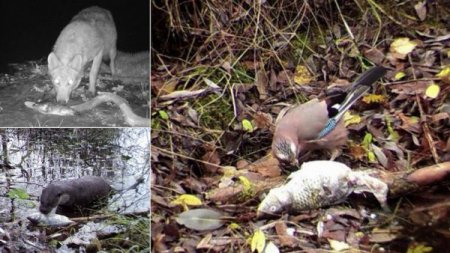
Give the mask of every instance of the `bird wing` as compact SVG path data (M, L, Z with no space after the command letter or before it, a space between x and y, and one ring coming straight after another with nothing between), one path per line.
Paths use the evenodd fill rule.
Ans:
M342 103L337 109L338 111L335 116L329 119L325 126L319 134L317 138L321 138L325 136L333 130L346 111L362 96L370 89L371 85L385 75L386 71L384 67L379 66L375 66L361 74L354 82L351 87L349 92L345 99Z

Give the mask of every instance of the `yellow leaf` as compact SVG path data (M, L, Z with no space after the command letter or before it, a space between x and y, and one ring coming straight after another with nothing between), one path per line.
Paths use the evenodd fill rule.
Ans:
M350 249L350 247L347 243L335 240L329 239L328 239L330 246L334 251L343 251L349 249Z
M376 162L376 157L374 153L375 152L369 151L367 153L368 161L371 162Z
M249 120L245 119L242 122L242 124L244 131L249 132L250 132L250 133L254 131L254 128L252 124Z
M394 40L390 47L390 51L394 53L396 53L404 57L405 56L411 52L417 45L417 43L413 41L412 41L408 38L399 38L395 40Z
M440 90L440 86L436 84L435 85L434 83L427 87L427 88L425 92L425 94L426 96L434 99L435 98L439 95Z
M401 79L407 75L403 72L401 71L399 72L397 72L394 77L395 82L396 81Z
M440 78L443 82L450 83L450 66L446 66L448 67L443 68L436 76Z
M408 247L407 253L423 253L432 252L433 248L429 246L427 246L423 244L413 244Z
M252 183L244 176L239 176L238 178L240 182L243 186L242 194L243 193L245 195L251 195L252 187Z
M312 78L312 77L308 70L305 66L299 65L296 68L296 72L294 76L294 82L300 85L306 84L311 82Z
M234 176L237 172L237 171L236 167L230 166L225 166L222 168L223 174L223 176L226 177L230 177Z
M179 196L174 200L169 203L173 205L183 205L198 206L202 205L202 201L197 197L195 195L187 194L183 194Z
M233 222L229 224L228 227L230 230L237 230L241 228L242 227L238 224L234 222Z
M367 94L369 95L365 95L362 100L366 103L368 104L375 103L380 103L385 101L386 99L387 98L383 95L371 94Z
M448 66L444 68L437 74L435 75L440 78L447 76L449 76L450 74L450 66Z
M344 119L345 125L346 126L353 124L357 124L361 122L361 118L360 116L355 114L351 114L351 113L347 111L344 115Z
M254 252L256 249L258 253L262 253L263 250L265 246L265 237L264 233L260 230L258 229L253 235L251 241L251 252Z

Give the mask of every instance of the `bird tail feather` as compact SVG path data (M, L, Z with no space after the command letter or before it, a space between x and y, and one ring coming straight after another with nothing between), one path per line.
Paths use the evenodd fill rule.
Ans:
M321 138L329 133L334 129L341 118L348 109L362 96L370 89L371 85L377 81L385 75L386 71L384 67L379 66L375 66L361 74L354 82L351 87L350 90L344 100L338 108L334 108L334 105L330 106L333 108L328 108L329 114L332 113L334 116L329 119L326 125L319 134L317 138ZM330 109L337 110L337 112L332 112L331 113Z
M337 122L349 108L361 97L370 89L371 85L377 81L385 75L386 71L384 67L379 66L375 66L361 74L354 82L351 87L349 92L345 99L342 103L338 110L338 113L334 117Z

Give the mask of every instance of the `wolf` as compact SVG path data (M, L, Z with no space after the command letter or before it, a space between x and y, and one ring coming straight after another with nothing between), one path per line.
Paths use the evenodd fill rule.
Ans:
M98 73L102 60L109 60L110 69L112 74L115 74L115 60L117 52L116 45L117 37L117 33L114 21L111 13L107 10L97 6L92 6L81 11L73 17L69 24L62 30L54 45L53 50L48 57L48 68L54 88L56 92L56 101L68 103L72 91L77 88L83 76L85 66L92 61L92 65L89 76L89 92L95 95L95 86Z
M115 61L115 69L116 73L112 75L112 78L119 80L126 84L132 84L144 82L149 82L150 65L149 58L150 58L149 51L138 52L136 53L131 53L123 52L118 50L117 55ZM110 69L105 63L102 63L100 69L100 73L106 73L111 74Z

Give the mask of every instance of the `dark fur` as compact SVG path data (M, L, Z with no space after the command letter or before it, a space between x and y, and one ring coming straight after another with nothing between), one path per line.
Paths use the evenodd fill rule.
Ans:
M41 213L46 214L50 213L53 209L57 207L56 213L67 215L73 213L80 212L85 208L95 208L95 203L106 199L111 192L112 189L108 183L101 177L90 176L86 176L77 179L53 182L43 189L40 200L40 205L39 209Z

